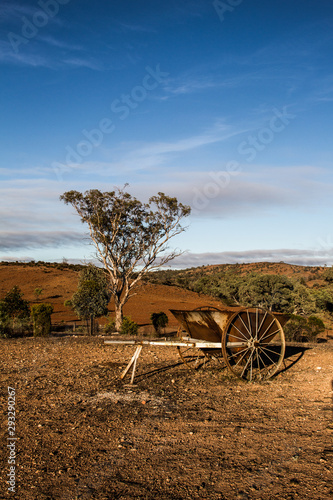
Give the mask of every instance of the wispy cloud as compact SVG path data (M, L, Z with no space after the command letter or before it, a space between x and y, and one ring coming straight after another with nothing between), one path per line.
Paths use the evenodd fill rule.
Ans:
M309 266L333 265L333 248L328 249L315 251L311 250L293 249L255 250L236 252L228 252L186 253L176 258L169 267L176 268L184 268L195 267L203 265L232 264L241 263L266 262L283 262L291 264Z
M46 36L40 36L39 39L49 45L55 47L68 50L75 51L81 51L86 50L81 45L70 43L64 40L59 39L49 35L44 35Z
M114 169L110 164L111 171L119 171L119 167L124 172L156 168L164 164L172 159L173 161L186 153L194 152L198 149L216 143L224 142L231 138L244 132L245 130L236 129L222 122L216 122L216 125L200 134L187 137L167 142L154 142L143 144L145 145L123 143L118 153L121 155L121 161L117 162ZM114 156L115 152L113 149L112 153Z
M33 15L36 11L36 7L29 5L20 4L16 2L9 2L3 1L1 7L1 11L0 24L7 24L14 21L21 21L22 16L29 16Z
M83 243L83 238L81 233L78 233L66 231L38 231L30 232L26 231L10 232L11 231L4 232L0 232L0 251L4 252L27 249L35 249L48 247L57 248L65 246L82 245Z
M7 63L17 65L21 65L35 67L45 67L50 68L54 66L54 62L45 57L41 53L37 53L35 49L26 50L22 50L16 53L11 46L9 42L0 40L0 63Z
M77 57L74 57L70 58L66 58L61 61L61 64L67 66L73 67L73 68L77 67L84 68L88 68L94 70L102 70L103 66L102 64L95 59L91 57L90 58L86 57L87 58L81 57L83 58Z
M22 46L21 50L16 53L12 48L10 43L2 40L0 43L0 63L4 63L17 65L34 67L35 68L40 67L52 69L77 68L88 68L94 70L103 70L103 65L92 56L83 55L82 57L78 54L79 48L74 47L71 49L76 51L74 55L69 55L67 51L65 55L61 53L55 54L51 54L43 48L43 43L37 40L35 40L33 44L29 44ZM61 42L58 47L61 48Z

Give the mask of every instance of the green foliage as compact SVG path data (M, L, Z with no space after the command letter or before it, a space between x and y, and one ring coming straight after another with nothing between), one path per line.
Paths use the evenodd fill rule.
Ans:
M296 282L294 286L291 298L291 302L293 309L293 313L297 315L308 315L316 311L316 300L313 292L307 287L303 284Z
M37 287L36 289L35 287L34 293L36 300L36 301L40 299L39 298L43 292L43 289L41 287Z
M281 312L292 312L292 298L293 284L287 277L278 275L253 275L243 282L239 291L240 303L245 306L259 306L270 311Z
M5 337L17 336L28 332L30 328L30 310L28 302L24 299L21 291L18 286L14 286L5 296L0 302L0 334Z
M114 318L110 318L108 322L105 326L104 332L107 334L111 334L116 332L117 331L115 325L115 320Z
M101 269L90 264L80 272L79 278L78 289L73 295L70 301L66 301L65 304L73 308L78 317L86 320L90 320L90 334L93 334L94 323L94 319L107 314L107 307L110 300L110 293L108 289L108 281L105 272Z
M314 297L315 297L316 302L316 306L319 310L326 311L332 314L333 310L333 288L330 286L322 289L316 290Z
M53 305L45 303L36 304L31 307L31 317L33 324L33 335L36 337L49 335L51 332L51 315L53 312Z
M119 328L122 320L122 310L130 295L131 290L148 270L162 266L180 254L176 252L166 253L168 240L185 230L180 223L181 219L190 214L190 207L180 204L176 198L170 197L161 192L149 199L148 203L143 203L125 191L120 189L109 192L102 192L96 189L82 193L75 191L68 191L59 198L67 204L71 204L75 208L83 223L88 225L92 241L96 248L98 257L109 273L110 279L110 290L114 298L117 328ZM134 272L138 269L137 273L134 278Z
M160 312L158 313L152 313L150 317L150 321L151 320L153 325L156 332L156 333L160 334L161 333L161 329L166 327L168 323L168 317L164 312Z
M125 335L137 335L138 331L138 324L130 319L130 317L124 316L119 331L120 334ZM105 334L109 334L117 332L115 319L111 318L105 327Z
M287 341L306 342L316 341L317 336L325 330L325 326L322 320L315 316L311 316L307 318L297 315L292 315L287 323L284 328L285 337Z
M333 266L324 271L323 276L324 280L329 283L333 283Z
M120 334L125 335L137 335L138 333L138 324L130 319L129 317L125 316L124 317L121 325Z
M308 318L308 327L309 335L308 333L310 340L314 339L319 335L325 331L325 325L323 321L319 318L313 315Z

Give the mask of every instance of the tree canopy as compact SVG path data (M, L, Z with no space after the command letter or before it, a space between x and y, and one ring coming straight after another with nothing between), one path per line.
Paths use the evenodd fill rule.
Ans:
M132 294L131 291L148 271L158 268L167 263L183 252L176 251L167 252L167 244L170 239L185 230L180 223L182 219L190 214L190 207L179 203L176 198L168 196L161 192L149 199L148 203L143 203L123 190L119 189L109 192L102 192L98 190L92 190L82 193L75 191L66 192L59 198L66 203L73 206L80 217L82 222L88 225L91 239L97 251L97 257L103 264L109 275L110 283L110 290L115 302L116 320L116 327L120 328L123 314L122 308Z
M104 271L90 264L80 272L79 279L78 288L68 303L74 310L80 319L90 320L90 334L92 334L94 329L94 318L106 315L108 311L107 307L111 296L108 289L107 277Z

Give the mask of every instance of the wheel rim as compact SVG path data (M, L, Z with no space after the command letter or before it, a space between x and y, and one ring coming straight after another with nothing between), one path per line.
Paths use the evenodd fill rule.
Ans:
M260 308L257 308L250 311L246 309L238 312L232 316L228 323L223 336L222 345L223 356L230 371L243 380L252 381L258 381L265 380L273 376L279 369L283 360L285 351L285 340L283 330L279 322L273 314Z
M208 360L205 354L202 350L192 346L187 347L177 347L178 353L180 357L183 362L189 369L196 370L205 365L206 361Z

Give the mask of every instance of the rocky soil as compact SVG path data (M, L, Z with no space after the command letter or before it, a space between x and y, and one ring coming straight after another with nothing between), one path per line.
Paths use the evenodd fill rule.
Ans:
M157 499L193 500L252 499L272 500L295 499L327 500L333 498L333 408L332 403L333 343L315 345L310 349L289 348L284 368L275 378L260 384L244 383L213 364L208 364L201 370L193 372L180 362L175 348L144 347L138 363L135 386L118 377L135 350L132 346L106 346L102 337L55 336L48 338L0 339L2 399L4 403L1 430L1 451L2 475L0 497L26 500ZM8 492L7 475L9 471L7 411L8 387L15 389L15 493Z

